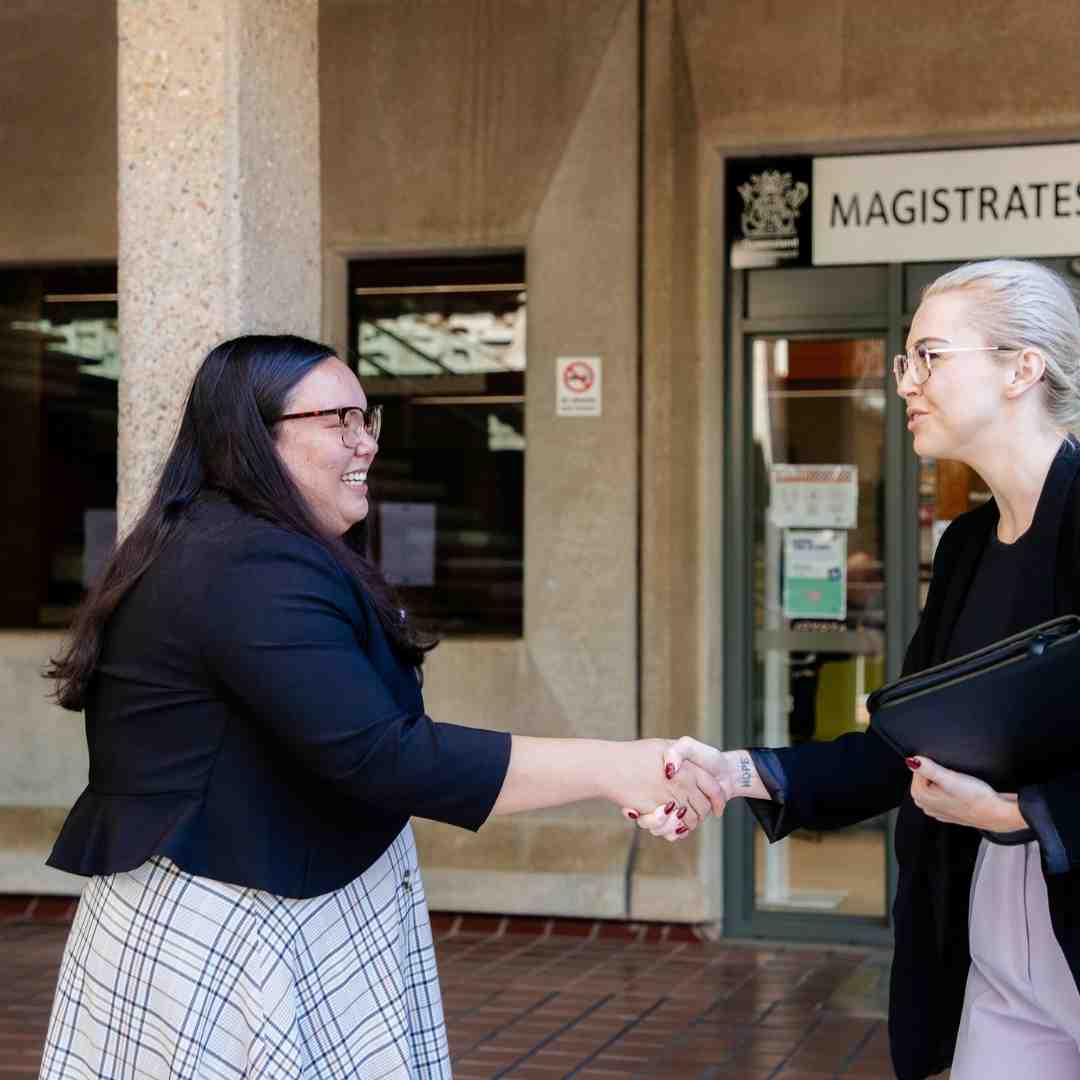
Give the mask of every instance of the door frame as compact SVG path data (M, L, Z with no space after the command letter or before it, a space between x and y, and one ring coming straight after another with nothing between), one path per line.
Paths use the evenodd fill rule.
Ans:
M853 316L775 315L744 318L747 275L755 271L731 271L728 277L727 327L728 357L725 373L725 499L724 592L726 605L723 663L724 747L748 746L752 735L750 723L750 680L753 620L751 574L753 477L750 465L752 449L750 339L755 336L798 338L843 337L871 334L884 338L887 358L902 350L904 336L903 267L897 263L888 267L888 299L884 310ZM886 836L886 916L882 919L809 913L758 911L754 905L754 820L745 806L736 806L725 815L723 852L724 936L823 941L879 946L892 944L891 911L897 876L893 838L895 811L890 814ZM885 459L885 491L886 675L890 680L899 674L906 645L918 623L918 536L917 503L918 463L907 435L903 402L892 390L886 362Z

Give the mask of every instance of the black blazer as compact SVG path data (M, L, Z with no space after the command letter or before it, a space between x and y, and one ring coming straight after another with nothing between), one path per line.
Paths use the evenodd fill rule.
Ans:
M809 743L773 751L785 777L784 805L755 800L749 806L773 841L800 827L822 830L841 828L900 806L895 835L899 874L894 908L895 950L892 970L889 1025L893 1061L899 1080L919 1080L948 1068L955 1046L969 965L968 902L980 835L975 829L940 823L922 813L910 798L911 775L901 758L873 732L847 734L828 743ZM1031 560L1045 576L1017 589L1010 634L1061 614L1080 611L1080 598L1073 582L1080 561L1080 482L1080 450L1068 443L1052 464L1031 525L1031 542L1042 553ZM1080 774L1075 773L1020 792L1020 808L1040 841L1052 923L1074 976L1080 982ZM954 520L938 543L926 609L905 657L904 675L942 662L981 555L999 516L991 502Z
M112 614L85 706L90 781L64 824L48 864L80 875L102 875L135 868L153 854L166 855L187 872L296 898L331 892L359 875L381 855L413 814L477 830L491 810L509 765L510 734L432 722L426 715L416 672L396 659L366 596L319 543L250 516L220 497L205 497L190 511L186 526Z

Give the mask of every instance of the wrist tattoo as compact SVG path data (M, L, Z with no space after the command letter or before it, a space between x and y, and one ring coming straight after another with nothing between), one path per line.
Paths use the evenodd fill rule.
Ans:
M747 789L752 786L753 776L751 761L748 755L744 755L739 760L737 766L738 773L737 778L737 783L740 788Z

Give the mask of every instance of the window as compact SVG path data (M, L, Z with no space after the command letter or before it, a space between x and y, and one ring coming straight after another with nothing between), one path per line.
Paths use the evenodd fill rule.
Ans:
M370 478L373 506L368 528L369 550L422 625L442 635L520 635L522 631L524 471L525 437L525 268L523 256L355 261L349 265L351 361L371 401L384 407L380 452Z
M0 496L0 565L4 583L0 597L0 627L64 627L116 540L117 392L118 380L116 270L114 266L0 269L0 384L3 390L5 423L0 428L5 474Z

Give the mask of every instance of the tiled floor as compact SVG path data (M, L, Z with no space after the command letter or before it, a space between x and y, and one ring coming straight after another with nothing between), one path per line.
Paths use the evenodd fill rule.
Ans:
M433 917L456 1080L555 1080L656 1080L700 1078L822 1080L828 1077L889 1078L885 1030L872 994L882 959L852 950L770 948L702 941L685 928L438 915ZM49 904L30 911L0 913L0 1080L29 1080L34 1077L69 913L64 904Z

